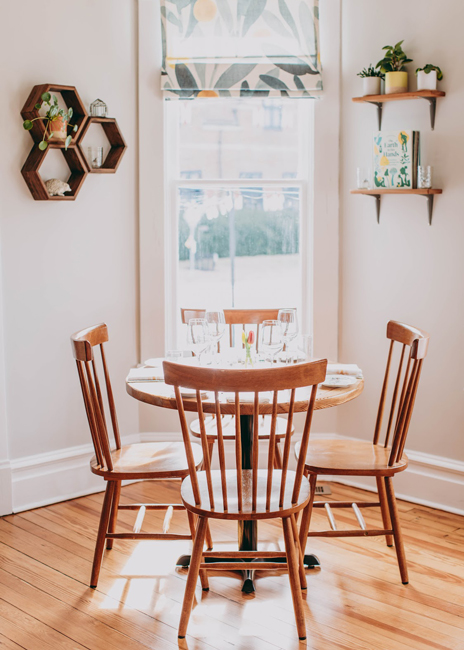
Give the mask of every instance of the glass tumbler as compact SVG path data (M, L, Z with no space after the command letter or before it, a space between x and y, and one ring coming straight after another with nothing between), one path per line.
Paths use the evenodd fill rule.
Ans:
M366 167L357 167L357 189L369 189L370 185L370 170Z
M424 189L428 188L432 188L432 166L418 166L418 188Z
M103 163L103 147L88 147L88 157L90 164L91 168L96 169L101 168Z

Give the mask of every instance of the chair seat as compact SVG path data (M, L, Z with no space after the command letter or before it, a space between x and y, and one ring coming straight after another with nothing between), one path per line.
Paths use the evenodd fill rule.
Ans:
M368 441L331 439L309 440L308 450L305 461L305 468L311 472L330 475L358 475L387 476L406 469L409 461L404 453L401 460L390 467L388 465L390 449L379 445L374 445ZM295 456L299 458L300 443L295 444Z
M114 478L118 480L127 479L179 478L185 477L188 473L188 468L184 445L180 442L145 442L126 445L120 449L112 451L113 471L101 468L94 456L90 462L92 472L108 479ZM192 449L197 470L204 460L201 445L193 443Z
M224 440L235 440L235 417L231 415L225 415L222 419L222 428ZM260 440L269 439L270 435L271 415L259 416L259 431L258 436ZM216 417L205 418L205 426L207 438L211 440L216 440L217 436ZM279 439L285 437L287 426L287 419L282 417L277 417L276 432L276 437ZM190 426L190 430L193 436L198 438L201 436L199 419L194 419ZM295 431L292 425L292 434Z
M224 511L220 470L213 470L211 473L215 508L211 508L207 485L206 472L197 472L201 498L201 505L197 506L194 499L190 477L186 478L182 483L181 492L182 501L187 509L198 515L221 519L246 520L285 517L300 510L308 503L310 494L310 486L308 480L303 477L298 500L295 504L290 503L296 474L292 471L288 471L284 496L283 507L279 508L280 487L282 470L273 470L270 506L269 510L266 510L266 499L268 470L258 470L257 504L256 512L252 513L252 470L242 470L242 508L239 513L237 493L237 472L233 470L226 470L226 480L228 504L227 512Z

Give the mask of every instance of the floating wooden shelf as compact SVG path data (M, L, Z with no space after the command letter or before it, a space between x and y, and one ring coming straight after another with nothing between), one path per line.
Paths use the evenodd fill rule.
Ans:
M88 115L84 105L77 92L75 86L67 86L55 84L43 84L34 86L21 112L23 120L32 120L39 116L39 110L35 109L35 104L42 102L41 97L44 92L55 93L60 93L68 109L73 108L72 124L77 125L78 129L75 133L72 126L68 126L68 135L72 136L71 144L75 145L87 120ZM45 120L37 120L33 122L33 127L29 132L36 143L40 142L43 138L45 127Z
M93 173L115 173L127 148L127 146L115 118L94 117L90 116L79 135L78 144L85 161L88 172ZM111 146L101 168L92 168L84 151L83 141L91 124L100 124L106 135Z
M433 90L421 90L402 93L374 95L367 95L360 97L356 97L352 98L352 102L361 103L363 102L372 104L376 106L378 110L378 128L381 130L383 103L393 101L399 101L415 99L423 99L428 101L430 106L430 115L431 129L434 129L436 109L436 101L438 97L443 97L447 94L443 91Z
M428 189L424 188L412 189L388 188L377 188L375 189L361 189L351 190L351 194L361 194L371 196L376 199L376 207L377 223L380 223L380 212L381 196L389 194L418 195L423 196L427 199L428 215L429 225L432 225L433 205L434 195L440 194L444 191L441 189L430 188Z
M69 147L66 151L63 144L50 143L48 147L43 152L35 143L28 157L22 168L21 172L32 195L35 200L51 200L53 201L74 200L78 194L88 172L83 158L78 147ZM71 174L67 181L71 188L71 192L63 196L50 196L39 172L41 166L50 149L59 149L64 157L70 170Z

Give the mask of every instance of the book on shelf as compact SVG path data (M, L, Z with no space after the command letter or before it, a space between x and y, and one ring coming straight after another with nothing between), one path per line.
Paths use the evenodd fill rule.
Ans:
M379 131L374 134L373 149L374 188L407 189L413 189L417 187L417 169L420 161L419 142L419 132L408 130L395 131Z

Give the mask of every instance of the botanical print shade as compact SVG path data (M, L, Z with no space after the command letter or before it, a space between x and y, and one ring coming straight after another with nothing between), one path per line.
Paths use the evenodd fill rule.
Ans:
M249 96L315 96L322 90L322 83L319 44L319 0L161 0L161 24L163 44L163 55L161 85L166 97L177 98Z

